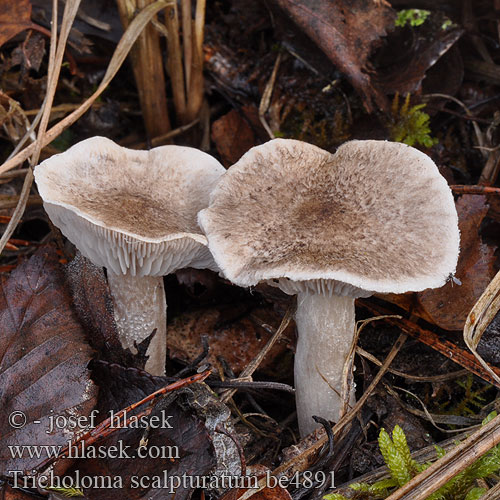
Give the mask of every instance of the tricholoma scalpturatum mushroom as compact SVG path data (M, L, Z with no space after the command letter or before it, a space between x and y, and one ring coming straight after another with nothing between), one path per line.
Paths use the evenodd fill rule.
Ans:
M164 375L166 352L166 302L162 276L184 267L215 269L205 238L198 226L196 218L197 212L208 205L209 193L225 170L220 163L209 155L193 148L169 145L146 151L126 149L103 137L93 137L77 144L63 153L50 157L35 168L35 179L46 210L51 220L80 251L96 265L105 267L114 302L115 316L122 345L135 351L134 342L139 343L157 330L147 352L146 370L155 375Z
M296 322L299 336L295 359L295 382L299 429L304 436L317 426L311 418L315 414L336 422L339 418L342 373L355 333L354 299L377 293L400 293L442 286L455 270L459 251L459 236L457 215L451 191L432 160L425 154L404 144L385 141L352 141L343 145L333 154L306 143L294 140L275 139L249 151L225 173L210 196L210 206L199 213L199 223L207 236L210 250L223 274L235 284L248 287L264 281L279 287L288 294L297 294Z

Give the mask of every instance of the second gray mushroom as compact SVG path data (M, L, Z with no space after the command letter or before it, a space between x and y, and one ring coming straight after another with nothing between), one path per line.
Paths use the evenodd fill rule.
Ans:
M432 160L421 152L404 144L381 141L352 141L342 145L334 155L309 144L294 140L276 139L250 150L226 172L211 195L210 206L199 213L200 226L208 237L209 247L217 264L227 278L237 285L247 287L266 282L298 296L296 318L298 337L294 371L299 429L304 436L318 426L311 418L314 414L335 422L341 417L342 371L352 346L355 330L354 299L375 293L400 293L442 286L455 270L459 251L458 219L451 191Z
M225 170L219 162L209 155L193 148L177 146L163 146L147 151L137 151L124 148L103 137L93 137L77 144L61 154L53 156L35 168L35 179L46 210L51 220L80 251L95 264L106 268L111 292L113 296L115 317L122 346L135 352L135 343L140 343L156 329L156 333L146 353L149 357L145 368L154 375L164 375L166 354L166 302L163 281L163 276L185 267L216 269L204 236L198 226L196 218L197 212L208 205L209 194Z

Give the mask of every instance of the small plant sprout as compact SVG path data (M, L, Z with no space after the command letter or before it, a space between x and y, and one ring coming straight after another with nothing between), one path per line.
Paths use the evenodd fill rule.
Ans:
M459 246L457 215L451 190L431 159L423 153L404 144L382 141L352 141L340 146L335 155L304 142L284 139L274 139L249 151L225 173L211 195L209 207L199 213L199 222L208 239L210 249L222 273L235 284L248 287L263 281L297 296L296 320L298 336L294 368L297 410L300 432L305 436L317 426L311 417L315 415L334 421L340 418L343 369L352 346L355 330L354 302L356 297L366 297L374 293L400 293L441 286L456 266Z
M431 13L429 10L419 9L405 9L399 11L396 18L395 23L395 27L404 27L407 25L414 27L418 27L424 23Z
M436 138L431 137L430 118L428 114L422 111L426 104L419 104L410 107L410 94L407 94L402 106L399 105L399 94L396 94L392 103L392 115L389 127L392 141L401 142L411 146L417 144L429 148L438 143Z
M207 154L192 148L177 146L163 146L147 151L136 151L123 148L103 137L95 137L81 142L61 154L50 157L35 168L35 179L46 210L51 220L80 251L96 265L105 267L114 303L114 313L122 346L136 352L135 346L156 331L147 351L146 370L155 375L164 375L166 355L166 301L163 282L163 276L185 267L215 269L205 238L196 222L196 213L207 205L210 191L225 170L218 161Z

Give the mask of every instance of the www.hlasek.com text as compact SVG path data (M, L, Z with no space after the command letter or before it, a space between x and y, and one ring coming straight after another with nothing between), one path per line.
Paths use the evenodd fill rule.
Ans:
M151 445L147 446L134 447L124 444L123 440L119 440L113 445L94 445L81 441L76 444L69 443L63 455L64 446L60 445L8 445L11 458L15 459L32 458L47 458L90 459L166 459L171 460L180 458L180 451L179 447L174 445L170 446L165 445L157 446Z

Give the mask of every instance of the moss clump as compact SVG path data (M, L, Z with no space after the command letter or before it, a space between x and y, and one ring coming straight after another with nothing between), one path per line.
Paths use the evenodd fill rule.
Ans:
M394 491L408 482L419 473L429 467L431 463L421 464L417 463L411 456L404 432L399 426L395 426L391 437L383 428L380 432L378 441L380 450L390 473L390 478L378 481L371 485L366 483L353 483L349 486L360 494L354 498L373 499L385 499ZM500 468L500 445L497 445L471 465L458 474L425 500L476 500L487 491L476 486L476 481L487 477L497 472ZM340 494L335 493L324 496L324 500L350 500ZM483 426L496 416L496 412L492 412L483 422ZM445 451L436 445L438 459L445 455Z
M407 94L404 103L400 107L399 94L396 94L392 103L391 118L389 127L391 139L396 142L401 142L412 146L416 144L429 148L438 143L438 139L431 137L430 120L430 116L421 110L427 105L420 104L410 107L410 94Z

